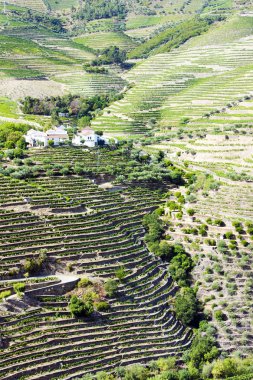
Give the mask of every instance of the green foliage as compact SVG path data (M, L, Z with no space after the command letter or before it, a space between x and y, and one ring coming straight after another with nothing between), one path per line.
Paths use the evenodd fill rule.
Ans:
M124 380L146 380L148 375L148 369L141 365L135 364L137 365L134 365L127 367L125 371Z
M76 317L88 317L93 313L94 309L93 303L91 299L88 299L84 301L77 297L78 296L73 295L71 297L69 305L69 309L72 315Z
M176 294L175 301L175 309L178 320L179 319L185 324L187 325L191 324L194 320L196 316L198 307L197 302L196 296L194 292L191 288L183 288Z
M96 376L96 380L114 380L114 376L111 374L109 374L104 371L101 371L97 373Z
M13 286L13 290L14 288L15 293L19 295L25 291L25 287L26 287L25 283L19 282L21 283L15 283Z
M95 66L113 64L122 64L125 62L126 58L126 52L115 46L112 46L102 50L97 59L93 60L91 63L91 65Z
M216 344L215 339L215 329L209 326L207 322L201 322L198 330L194 337L192 345L190 351L187 353L186 358L188 365L192 368L198 369L197 371L201 370L205 362L211 361L217 358L219 354L219 351Z
M21 15L20 14L22 20L25 21L46 27L57 33L64 32L65 30L63 26L62 22L59 17L55 18L56 17L51 17L47 14L38 13L33 12L32 13L30 9L24 12L24 10Z
M75 17L89 21L92 20L98 19L116 17L114 16L120 17L124 17L126 13L125 1L119 0L95 0L97 1L89 0L85 0L83 7L76 12Z
M25 149L26 145L24 141L23 136L30 128L31 127L23 124L13 123L11 123L7 122L0 125L0 147L4 147L8 149L13 149L17 146L17 149Z
M145 215L143 222L144 227L148 230L148 232L145 236L145 241L148 243L154 243L159 242L159 241L162 237L164 233L164 229L162 220L161 220L157 214L158 213L153 212L153 213Z
M112 102L120 99L123 95L116 95L112 94L104 95L97 95L90 98L84 98L79 95L73 95L69 94L62 97L48 97L44 99L28 97L26 97L22 103L22 111L27 114L45 115L47 116L58 117L58 113L69 113L70 116L79 119L86 117L86 119L91 120L93 116L94 110L102 110Z
M170 262L169 269L169 271L174 281L178 282L179 286L185 286L187 283L188 276L190 272L193 267L193 262L191 258L185 251L181 251L181 252L175 255Z
M117 292L118 287L118 283L117 281L113 279L109 279L105 284L105 290L108 296L111 297L115 296Z
M208 30L211 21L195 17L191 19L183 22L178 25L170 27L134 49L128 54L128 58L137 58L144 57L151 54L156 54L166 52L178 47L189 39L195 36L203 33Z
M43 265L47 259L47 257L45 253L43 252L44 253L40 253L38 257L36 257L29 259L25 259L23 266L24 270L30 275L32 274L33 275L39 273L42 268Z
M238 364L236 359L228 358L227 358L223 360L217 360L214 364L212 371L212 374L215 379L222 379L230 377L235 375L238 371Z
M121 281L125 278L126 274L126 268L123 266L119 267L115 272L115 276Z
M48 140L48 146L52 148L53 146L54 148L54 141L52 140Z
M1 291L0 294L0 302L5 298L10 296L11 295L11 291L9 290L5 290L7 291Z
M226 316L221 310L217 310L215 313L215 319L218 321L222 321L226 320Z
M87 278L82 278L78 283L78 285L77 283L78 288L84 288L92 284L91 280Z
M95 307L97 311L106 311L110 310L110 305L109 303L105 301L103 301L95 303Z

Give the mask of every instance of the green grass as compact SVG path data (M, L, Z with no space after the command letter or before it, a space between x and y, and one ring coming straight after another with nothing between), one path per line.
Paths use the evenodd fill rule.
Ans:
M137 45L136 44L136 43L132 41L133 40L122 32L106 32L104 33L100 32L96 32L98 33L94 33L85 35L78 37L75 38L74 41L80 44L82 44L89 47L93 49L103 49L110 46L117 46L123 49L129 50Z
M130 15L127 20L126 25L126 30L154 26L160 26L165 23L170 22L177 22L188 17L189 16L185 15L176 14L174 15L165 15L167 16L159 15L150 16L142 15Z
M213 24L210 28L208 32L194 39L187 42L185 46L186 48L193 47L197 47L232 42L245 37L251 36L253 33L253 21L252 17L235 15L230 18L222 22Z
M73 6L75 7L79 4L79 0L46 0L45 3L49 6L51 10L56 11L60 10L69 9Z
M3 55L9 56L14 55L42 55L45 53L45 49L41 47L37 44L34 42L27 40L15 37L0 35L0 54Z
M9 99L4 97L0 97L0 116L9 117L15 117L17 114L17 106L16 102L13 101Z

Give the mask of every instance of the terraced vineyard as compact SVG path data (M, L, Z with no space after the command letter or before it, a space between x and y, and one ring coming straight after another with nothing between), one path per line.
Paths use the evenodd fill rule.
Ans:
M252 306L251 298L252 290L252 238L250 228L252 221L252 142L251 129L248 124L235 127L233 118L224 119L222 114L217 119L217 125L206 125L206 129L189 128L188 132L189 136L183 135L179 138L175 135L171 139L152 146L147 149L163 149L166 153L168 158L177 163L180 167L187 166L187 170L199 173L197 183L190 188L190 195L182 189L185 199L185 204L180 212L180 207L173 212L168 207L166 218L168 222L168 235L172 241L182 242L193 257L198 257L197 264L193 272L194 277L198 285L198 293L199 297L205 305L206 312L211 315L219 334L219 343L224 350L238 350L245 353L253 351L251 339L253 329L251 312ZM252 101L248 101L235 108L244 110L246 105L250 107ZM216 319L217 312L222 310L223 320ZM233 114L233 108L229 108L228 115ZM205 134L200 138L196 133ZM222 127L219 120L223 121ZM177 218L181 211L181 216Z
M229 102L238 101L241 97L251 94L252 84L252 68L250 64L252 60L252 17L236 17L229 22L219 26L214 26L207 35L197 38L194 43L195 47L189 41L189 46L167 53L156 55L139 63L136 67L128 72L125 77L130 82L134 83L133 88L129 90L124 99L105 110L103 115L95 120L94 127L98 126L106 131L118 133L128 133L145 132L150 119L155 118L158 122L160 128L165 129L172 126L179 125L184 118L195 121L198 117L205 123L204 115L224 108ZM236 36L229 35L230 40L226 43L215 42L224 34L233 29L234 25L241 22L242 26L238 31Z
M7 379L26 378L49 379L63 377L70 379L86 372L115 368L115 366L147 361L158 357L179 354L189 347L191 340L191 331L185 328L175 317L168 304L168 298L174 295L176 287L163 264L148 252L142 241L143 232L142 219L145 214L156 207L160 203L158 194L147 189L133 188L125 186L121 191L105 190L87 178L75 176L69 177L41 177L31 182L14 180L1 177L0 185L2 197L0 206L1 212L1 277L6 279L1 286L2 291L9 288L11 284L6 280L23 273L23 260L37 257L46 250L47 264L44 275L51 277L42 284L31 285L25 293L27 297L34 296L34 302L27 308L26 302L17 304L10 299L1 318L1 331L6 347L1 354L1 378ZM110 300L110 310L94 320L75 320L67 309L68 301L58 284L71 284L78 278L89 276L106 280L113 275L123 264L126 270L126 276L119 288L117 298ZM59 163L82 159L90 168L95 165L92 153L85 153L80 150L63 151L59 149L52 152L51 159ZM57 272L65 271L71 265L71 275L57 282ZM50 157L50 153L41 151L33 157L38 162L45 157ZM56 274L49 272L54 265L57 270ZM105 155L100 158L102 162L109 159ZM28 205L23 198L30 198ZM10 310L16 311L17 315L12 314Z
M252 379L253 327L252 323L253 181L252 125L253 107L253 1L238 0L104 1L9 0L5 7L0 0L0 330L0 380L78 380L129 380ZM23 137L30 127L45 131L63 124L70 140L59 141L59 147L27 148ZM109 145L90 148L72 146L72 136L81 132L91 140L104 134ZM51 147L56 140L47 142Z

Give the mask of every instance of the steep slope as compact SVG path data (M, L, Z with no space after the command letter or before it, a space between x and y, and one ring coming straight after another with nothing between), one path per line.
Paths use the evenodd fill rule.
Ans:
M95 120L94 126L98 125L105 130L112 132L145 132L150 119L155 117L161 129L175 125L179 125L184 118L192 120L202 117L207 113L222 108L231 101L236 101L239 97L252 93L252 68L250 63L253 57L252 32L252 16L238 16L214 26L205 34L192 40L184 46L169 53L159 54L142 61L126 74L126 78L129 82L134 83L133 88L129 90L124 99L111 106L103 115ZM236 24L238 26L236 33L232 33ZM228 40L223 42L224 33Z
M158 192L133 186L126 186L115 191L105 190L85 176L41 176L31 182L15 180L0 175L0 243L0 273L2 278L16 277L23 273L25 260L33 260L44 252L48 266L47 273L50 277L37 278L38 286L34 286L32 277L30 288L26 289L24 302L28 304L15 304L15 300L8 300L5 305L8 310L0 316L1 335L7 344L0 352L0 378L5 380L24 379L58 379L62 378L73 379L86 373L104 370L111 370L120 365L126 365L138 362L144 363L152 359L182 354L191 344L192 332L176 319L169 301L175 294L177 287L168 273L166 265L149 252L142 240L144 232L141 220L145 214L157 207L160 202ZM97 313L91 318L75 318L70 314L68 292L59 280L55 271L66 272L67 268L71 270L73 278L89 278L93 281L105 281L109 278L114 278L116 273L124 265L125 277L119 284L117 293L109 298L110 306L109 310ZM120 151L115 156L103 150L98 158L95 150L87 151L71 147L47 150L34 150L30 157L41 166L45 159L59 165L68 163L85 165L91 173L104 174L99 165L112 167L125 164ZM3 280L0 284L0 291L10 288L11 284ZM32 202L28 205L24 200L24 194Z

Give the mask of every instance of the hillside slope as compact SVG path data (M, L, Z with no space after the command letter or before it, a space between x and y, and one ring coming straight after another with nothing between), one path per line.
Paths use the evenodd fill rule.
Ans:
M199 37L190 41L184 46L169 53L159 54L142 61L126 74L125 79L134 84L122 100L105 111L94 123L108 131L115 132L146 132L149 119L154 118L158 121L158 126L162 129L173 126L178 126L184 118L195 120L210 112L223 108L226 104L251 93L252 89L252 69L251 65L253 52L252 47L252 16L232 16L232 18L210 28L210 30ZM236 24L237 26L236 33L232 33Z

